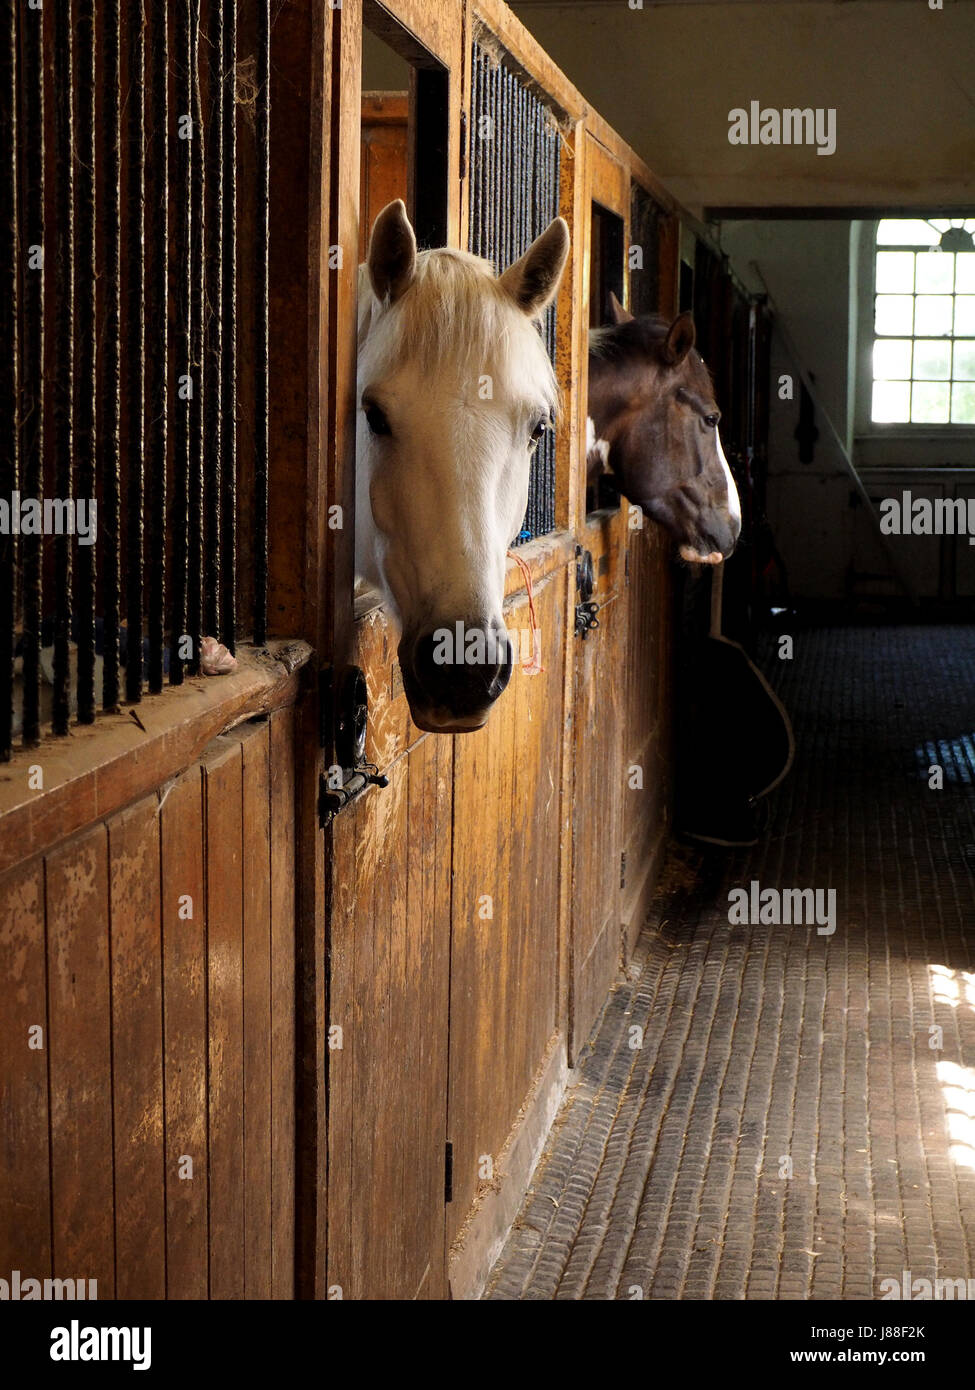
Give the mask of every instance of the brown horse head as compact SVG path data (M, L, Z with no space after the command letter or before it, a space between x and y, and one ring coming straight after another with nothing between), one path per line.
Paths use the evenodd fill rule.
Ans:
M671 323L656 316L633 317L612 297L615 323L590 333L588 412L593 424L595 446L590 454L590 468L611 470L625 496L674 535L684 560L716 564L733 552L740 532L741 516L737 490L721 446L718 430L720 416L709 372L694 347L695 333L692 317L684 312Z

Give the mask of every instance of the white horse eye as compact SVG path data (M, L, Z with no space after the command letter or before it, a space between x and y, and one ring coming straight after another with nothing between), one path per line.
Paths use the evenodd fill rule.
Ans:
M387 417L380 407L373 402L367 402L363 407L367 423L371 432L375 435L382 436L390 435L391 431Z
M549 427L548 421L543 418L536 423L531 432L530 439L531 446L537 445L543 435Z

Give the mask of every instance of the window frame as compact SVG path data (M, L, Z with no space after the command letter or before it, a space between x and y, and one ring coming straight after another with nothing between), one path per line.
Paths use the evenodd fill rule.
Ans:
M872 361L875 338L874 319L876 284L877 231L880 221L896 214L887 214L883 217L861 221L856 267L856 366L854 388L854 437L859 440L900 439L904 440L975 441L975 424L951 423L878 422L871 419L873 378Z

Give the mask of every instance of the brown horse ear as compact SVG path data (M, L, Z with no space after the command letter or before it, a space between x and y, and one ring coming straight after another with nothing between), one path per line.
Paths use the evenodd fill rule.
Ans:
M670 365L679 365L688 355L695 343L695 329L693 319L689 312L684 312L677 317L669 329L663 348L664 360Z
M634 317L630 312L625 309L618 299L615 294L611 290L610 295L610 305L612 317L614 324L619 325L626 322L633 321Z
M415 236L407 215L404 201L397 199L386 206L378 215L373 225L367 256L367 268L374 293L380 301L395 302L411 284L415 273L417 248Z
M568 225L562 217L556 217L536 239L521 258L506 269L500 278L500 283L522 311L531 318L537 318L554 298L568 257L570 241Z

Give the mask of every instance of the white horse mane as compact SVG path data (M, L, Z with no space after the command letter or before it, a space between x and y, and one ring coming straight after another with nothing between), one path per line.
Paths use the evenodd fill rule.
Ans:
M414 279L406 293L392 308L376 299L365 264L359 267L358 347L360 381L379 375L404 358L414 358L423 369L434 373L447 361L459 375L470 373L472 395L476 397L480 378L490 375L495 396L535 397L533 404L543 405L555 414L559 405L559 391L555 373L539 333L500 284L489 261L451 247L419 252Z

